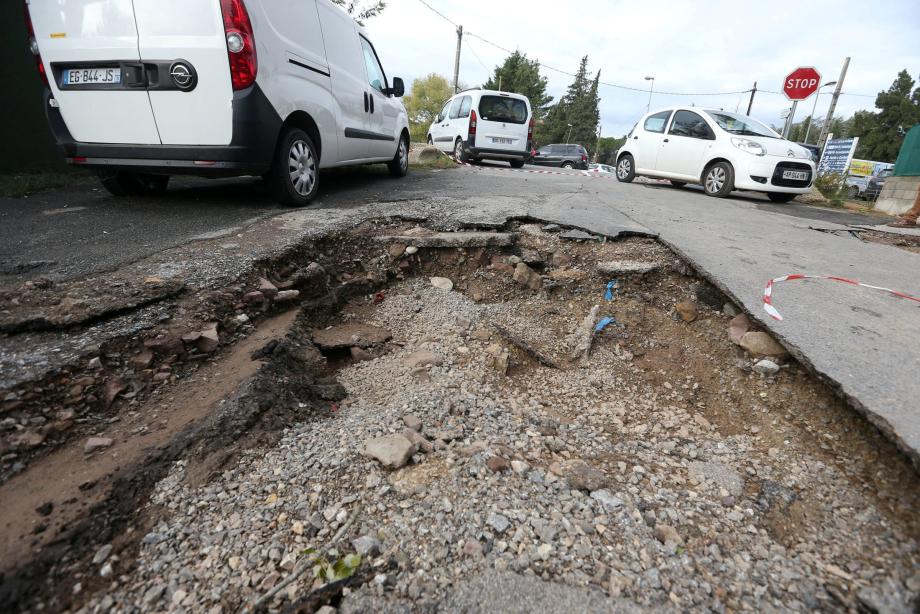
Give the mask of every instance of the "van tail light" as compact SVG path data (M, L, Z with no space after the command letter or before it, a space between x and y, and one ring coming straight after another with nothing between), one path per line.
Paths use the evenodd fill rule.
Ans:
M245 89L255 83L258 67L257 55L252 27L243 0L221 0L221 9L223 18L233 90Z
M532 142L533 138L533 134L535 122L535 119L532 117L529 123L527 136L528 142Z
M40 54L40 52L29 11L28 4L24 2L25 19L27 28L29 48L35 59L38 71L45 86L49 86L48 78Z
M477 127L477 115L475 110L471 110L469 118L468 139L471 143L475 142L476 131Z
M584 154L582 154L581 159L583 162L587 162L588 156Z

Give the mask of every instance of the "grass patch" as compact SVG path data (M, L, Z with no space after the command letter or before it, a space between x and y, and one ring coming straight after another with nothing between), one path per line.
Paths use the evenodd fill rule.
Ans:
M457 163L447 156L442 154L431 160L423 162L416 162L410 163L410 168L415 169L444 169L455 168L457 167Z
M90 178L90 174L83 172L48 172L44 173L32 173L0 174L0 198L21 198L45 190L86 183Z

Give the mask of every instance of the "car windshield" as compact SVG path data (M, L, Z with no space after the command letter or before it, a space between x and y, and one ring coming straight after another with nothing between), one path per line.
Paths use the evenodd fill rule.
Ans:
M721 128L727 132L734 134L746 136L759 136L771 138L781 138L778 134L768 127L749 117L729 112L713 111L705 111L717 124Z

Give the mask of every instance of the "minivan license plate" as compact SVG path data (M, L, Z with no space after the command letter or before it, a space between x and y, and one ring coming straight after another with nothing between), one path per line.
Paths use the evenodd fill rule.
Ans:
M121 72L120 68L96 68L90 67L88 68L68 69L63 72L62 81L62 86L71 86L87 84L121 84Z
M493 137L493 140L492 138L494 144L505 144L509 145L513 143L512 139L508 138L503 138Z
M804 181L808 179L808 175L806 171L801 171L785 170L782 174L782 179L797 180Z

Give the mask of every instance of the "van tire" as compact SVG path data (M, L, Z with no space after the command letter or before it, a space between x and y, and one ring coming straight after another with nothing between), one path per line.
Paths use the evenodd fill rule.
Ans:
M100 170L97 174L102 184L112 195L120 197L131 196L155 196L165 193L169 180L169 175L159 175L139 173L124 171Z
M457 162L464 163L469 163L469 157L466 152L464 147L462 139L458 137L455 142L454 151L454 157Z
M405 177L408 171L409 141L407 135L401 134L398 147L394 157L387 165L390 175L397 178Z
M702 182L705 194L712 197L720 198L724 198L728 196L734 188L734 171L732 165L724 161L720 161L707 166L702 175Z
M273 166L267 177L269 186L275 199L282 205L293 207L305 206L314 198L318 191L319 177L319 161L315 146L307 133L297 127L289 127L280 139ZM297 173L296 177L291 175Z
M524 164L525 164L523 160L511 160L510 163L511 167L517 169L523 168Z

